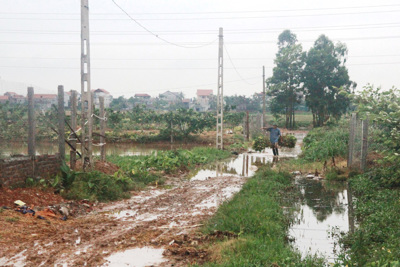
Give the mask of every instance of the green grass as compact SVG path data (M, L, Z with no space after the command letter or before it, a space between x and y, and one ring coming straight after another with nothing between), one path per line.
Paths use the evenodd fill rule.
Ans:
M296 128L302 127L307 128L311 128L312 126L313 119L312 117L312 113L308 112L300 112L302 113L297 113L295 114L295 118ZM266 121L271 124L275 121L278 125L278 127L285 127L285 117L281 115L281 119L277 122L271 113L267 113L266 116Z
M133 174L138 173L148 172L149 170L160 171L167 173L173 173L179 170L188 170L191 168L196 167L196 165L209 163L229 157L232 154L228 151L222 150L218 150L214 148L197 147L190 150L186 150L182 149L166 151L160 151L147 156L112 156L108 157L109 161L119 166L123 171L133 173Z
M291 177L288 173L276 172L264 166L244 186L242 190L230 201L223 204L212 219L206 225L204 230L207 234L216 231L226 231L233 232L239 235L238 239L226 241L214 244L211 250L216 252L211 256L214 260L205 264L205 266L276 266L309 266L323 266L323 261L320 259L308 257L302 261L301 255L292 248L287 240L287 232L291 219L291 215L285 215L281 206L286 205L290 205L285 198L294 193L292 184Z
M342 250L339 258L346 264L350 266L390 266L400 266L399 262L395 263L396 260L400 259L400 193L399 189L391 189L383 187L376 181L371 179L372 174L367 174L354 177L350 181L350 185L356 198L355 205L355 215L359 224L354 233L350 233L340 239L341 246Z

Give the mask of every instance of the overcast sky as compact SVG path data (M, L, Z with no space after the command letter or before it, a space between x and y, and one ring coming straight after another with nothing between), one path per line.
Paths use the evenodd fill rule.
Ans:
M400 72L400 4L397 0L330 1L312 0L308 1L294 0L279 1L251 0L244 1L224 0L149 0L143 1L115 0L121 7L148 30L170 43L165 42L143 29L125 14L110 0L89 0L90 12L92 79L92 88L105 88L115 97L123 95L128 98L136 93L146 93L155 96L166 91L182 91L186 97L194 97L197 89L217 89L218 32L219 26L224 28L224 95L251 95L262 90L262 66L266 67L266 77L271 76L277 45L277 37L284 29L290 29L296 34L304 50L308 50L320 34L326 34L331 40L345 42L349 51L347 64L351 80L356 81L359 90L368 83L385 88L399 86ZM32 85L37 93L56 93L58 84L64 85L66 90L73 89L80 91L80 0L0 0L0 95L10 90L26 95L26 87Z

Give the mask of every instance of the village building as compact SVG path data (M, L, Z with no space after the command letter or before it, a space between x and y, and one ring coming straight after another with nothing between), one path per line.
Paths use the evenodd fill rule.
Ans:
M100 97L104 97L104 106L105 108L109 108L111 103L113 99L112 95L106 90L104 89L99 89L101 88L92 90L93 94L93 99L95 107L95 108L99 108L100 106L99 96Z
M56 105L57 107L58 101L58 96L55 94L34 94L33 98L35 107L36 107L42 110L47 110L51 109L52 105Z
M196 107L196 111L202 112L210 110L210 101L213 96L213 90L209 89L198 89L197 92Z

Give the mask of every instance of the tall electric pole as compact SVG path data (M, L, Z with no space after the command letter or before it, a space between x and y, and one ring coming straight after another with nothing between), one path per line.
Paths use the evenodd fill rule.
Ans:
M263 102L262 119L262 127L264 127L265 122L266 118L265 120L266 106L266 89L265 82L266 84L265 77L265 66L263 66L263 79L262 77L263 81Z
M88 0L81 0L81 121L81 127L82 134L81 143L82 161L84 169L89 166L90 169L93 165L92 152L92 127L93 123L92 114L93 113L92 106L91 88L90 69L90 49L89 26L89 7ZM87 147L85 146L87 141Z
M218 64L218 80L217 101L217 122L216 129L217 127L216 140L216 148L222 150L223 148L223 93L223 28L219 28L219 43Z

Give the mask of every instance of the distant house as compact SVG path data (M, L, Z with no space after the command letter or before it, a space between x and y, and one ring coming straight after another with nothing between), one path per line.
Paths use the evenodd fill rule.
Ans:
M184 108L188 109L191 108L191 103L192 105L191 100L192 99L182 99L182 103Z
M17 104L22 104L26 102L27 102L27 98L14 92L7 92L3 95L8 97L10 103Z
M33 98L34 102L34 105L40 109L45 110L51 109L52 105L57 105L58 103L58 98L56 94L34 94Z
M135 94L134 97L136 101L136 105L143 105L150 106L152 104L152 100L150 95L145 93L137 93L139 94Z
M3 104L8 102L9 101L9 97L7 96L0 96L0 103Z
M73 90L71 90L67 92L64 92L64 107L69 108L71 108L72 104L71 106L72 97L71 99L72 93ZM76 90L77 100L77 105L79 106L80 97L80 93L77 91Z
M148 94L142 94L138 93L140 94L135 94L134 97L140 99L149 99L152 97Z
M184 95L180 92L175 92L167 91L159 95L160 99L167 101L170 104L178 103L182 102L183 96Z
M94 104L97 109L98 107L99 109L100 105L99 97L104 97L104 106L105 108L109 108L111 103L113 99L112 95L106 90L104 89L99 89L101 88L97 89L92 90L92 91L94 95Z
M213 95L213 90L205 89L198 89L197 92L196 106L196 110L201 112L208 111L210 108L210 102L211 98Z

